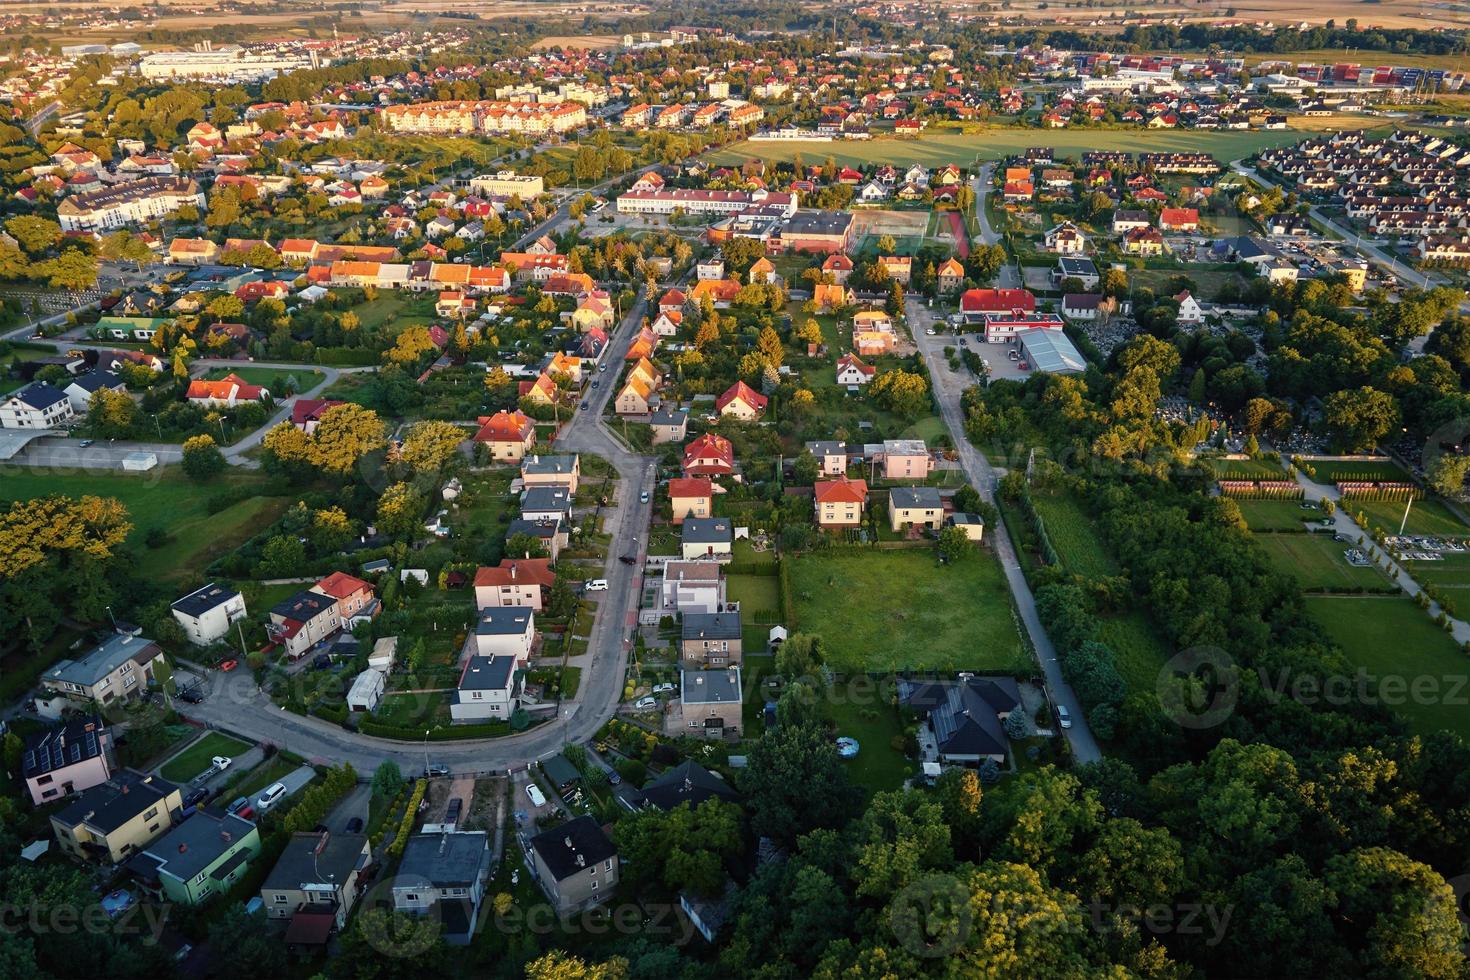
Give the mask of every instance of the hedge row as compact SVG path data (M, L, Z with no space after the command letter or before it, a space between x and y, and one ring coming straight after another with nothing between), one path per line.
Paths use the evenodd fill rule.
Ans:
M301 799L281 820L281 830L288 834L308 830L321 823L327 814L357 783L357 775L351 764L345 763L341 767L328 770L326 777L320 784L311 787L304 793Z
M410 798L396 836L388 848L388 854L395 857L401 856L413 827L413 823L427 788L427 779L421 778L416 781L414 792Z

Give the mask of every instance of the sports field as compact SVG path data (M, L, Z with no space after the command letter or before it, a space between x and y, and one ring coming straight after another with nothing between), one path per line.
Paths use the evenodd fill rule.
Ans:
M1350 545L1333 540L1333 535L1325 533L1301 534L1278 534L1264 533L1256 535L1256 539L1278 569L1293 575L1303 589L1316 590L1345 591L1386 587L1389 583L1385 575L1375 568L1353 566L1343 556Z
M1077 158L1091 150L1118 150L1132 152L1209 152L1222 163L1245 157L1263 149L1296 143L1308 134L1291 131L1211 131L1081 130L1048 130L993 127L973 133L940 132L914 139L876 139L865 141L742 141L708 155L710 163L728 165L752 159L787 161L799 154L807 162L819 162L832 155L840 166L919 163L931 167L956 164L967 168L975 163L1002 159L1034 146L1048 146L1058 155Z

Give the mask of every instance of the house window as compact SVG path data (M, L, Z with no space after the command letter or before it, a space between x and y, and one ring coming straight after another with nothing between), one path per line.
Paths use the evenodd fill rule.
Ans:
M698 728L698 722L696 721L689 722L689 727L694 728Z
M37 786L41 786L49 784L53 781L53 776L49 774L36 779Z
M154 807L148 811L145 815L145 820L150 820L157 816L158 812L158 808Z
M604 870L611 872L613 864L613 861L610 859L606 861Z
M598 886L598 882L594 879L591 883L591 890L597 890Z
M415 894L407 894L404 899L409 902L417 902L419 897Z
M288 896L283 893L275 893L273 900L275 904L285 904L288 900Z

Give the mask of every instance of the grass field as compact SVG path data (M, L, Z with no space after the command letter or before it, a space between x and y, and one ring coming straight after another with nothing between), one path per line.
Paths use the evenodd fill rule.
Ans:
M135 476L98 472L72 473L62 476L22 467L4 467L0 469L0 504L58 493L73 496L91 495L116 498L126 507L134 528L128 540L139 556L138 573L168 579L185 579L274 521L289 502L284 498L252 497L213 514L208 513L209 496L226 488L223 484L204 488L185 478L177 467L168 467ZM142 544L148 531L155 527L164 529L171 537L162 547L151 549ZM229 476L229 487L264 483L263 478L235 471Z
M1273 460L1239 459L1216 459L1206 461L1216 479L1285 479L1286 473L1279 463Z
M1347 562L1343 555L1348 545L1333 540L1331 535L1323 533L1305 534L1264 534L1256 534L1256 539L1278 568L1293 575L1303 589L1327 589L1335 591L1347 591L1358 587L1380 588L1389 585L1387 577L1375 567L1358 567Z
M1404 561L1400 563L1413 579L1422 586L1434 586L1449 593L1447 597L1454 606L1456 615L1462 618L1470 614L1470 557L1470 555L1450 553L1443 560L1426 562Z
M1412 729L1421 734L1444 728L1470 736L1470 713L1463 702L1470 687L1461 688L1467 671L1466 660L1454 641L1404 595L1388 597L1306 597L1307 608L1329 637L1338 644L1353 663L1377 678L1392 677L1404 694L1392 699L1385 694L1383 702L1406 719ZM1438 692L1427 696L1413 696L1416 685Z
M834 698L827 700L825 715L837 725L837 735L855 738L859 743L858 755L843 762L853 781L874 792L892 791L901 788L905 779L916 771L917 765L891 744L894 736L902 736L903 728L896 709L873 698L848 697ZM834 693L842 694L840 686Z
M1325 515L1317 507L1303 508L1299 500L1259 499L1236 499L1237 504L1250 529L1257 532L1301 530L1303 522L1321 520Z
M232 797L244 796L253 797L267 786L278 781L286 775L296 770L299 766L277 754L251 772L249 776L236 786L231 788Z
M931 167L956 164L966 168L980 162L998 160L1037 145L1048 145L1060 156L1078 157L1090 150L1119 150L1133 152L1209 152L1221 163L1251 155L1263 149L1297 143L1305 134L1291 131L1149 131L1130 129L1106 130L1044 130L1024 128L992 127L973 133L938 132L915 139L884 139L826 142L795 140L740 142L710 154L707 159L713 164L736 164L751 159L788 162L795 154L810 162L833 156L839 165L898 164L918 163Z
M1405 529L1407 533L1459 537L1470 536L1470 528L1438 500L1417 500L1409 509L1408 519ZM1405 507L1404 502L1346 500L1342 503L1343 507L1355 515L1361 511L1366 516L1368 528L1379 527L1389 534L1397 534L1404 517Z
M211 766L211 759L216 756L235 757L241 755L250 748L249 744L218 732L209 732L171 759L159 769L159 774L165 779L180 783L187 782Z
M212 369L204 376L211 380L218 380L230 374L234 374L249 383L265 386L278 401L286 396L288 379L295 378L297 393L309 390L321 381L323 376L320 372L306 366L290 369L255 367L220 367Z
M1315 460L1307 459L1303 461L1311 466L1315 474L1315 482L1330 484L1341 481L1371 480L1384 481L1409 481L1409 475L1395 463L1389 460Z
M359 304L351 309L358 317L362 328L372 330L387 329L389 333L395 335L406 327L415 325L428 326L434 322L433 301L400 295L391 291L383 291L374 299Z
M865 671L986 669L1022 672L1031 669L1012 616L1008 589L999 566L988 553L974 555L953 565L940 567L930 549L872 550L854 554L808 554L789 560L798 629L822 636L831 666L841 672Z
M1050 496L1038 493L1033 496L1033 504L1041 516L1049 538L1062 562L1069 571L1088 577L1102 577L1117 574L1119 569L1098 538L1091 519L1072 496Z
M1142 611L1135 610L1125 615L1101 616L1099 637L1114 653L1116 667L1130 691L1147 691L1156 689L1158 674L1169 657L1169 652L1160 640Z
M778 579L774 576L766 576L733 574L727 577L727 599L741 603L742 620L748 624L754 622L752 616L758 612L778 613L780 606Z

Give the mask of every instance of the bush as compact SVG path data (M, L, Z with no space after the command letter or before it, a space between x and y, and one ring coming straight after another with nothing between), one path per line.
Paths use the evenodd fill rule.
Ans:
M403 817L394 840L388 849L388 855L395 857L401 856L412 830L414 821L427 788L427 779L420 778L416 782L414 792L410 797Z

